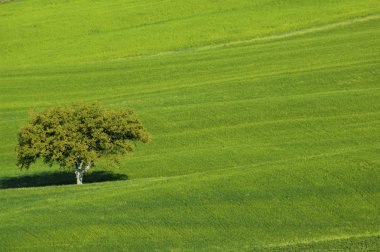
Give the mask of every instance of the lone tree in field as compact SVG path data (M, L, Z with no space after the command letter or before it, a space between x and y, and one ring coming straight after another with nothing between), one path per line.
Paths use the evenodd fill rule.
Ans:
M135 142L140 141L144 143L148 142L149 138L149 134L144 128L142 124L135 116L132 110L126 109L104 109L96 104L83 104L51 108L45 111L35 113L31 113L29 123L21 128L18 134L18 143L16 147L19 168L27 168L38 159L42 159L43 162L51 166L55 163L59 164L61 168L75 169L77 184L82 184L83 178L83 174L89 170L99 158L104 158L118 164L120 157L126 154L133 152Z

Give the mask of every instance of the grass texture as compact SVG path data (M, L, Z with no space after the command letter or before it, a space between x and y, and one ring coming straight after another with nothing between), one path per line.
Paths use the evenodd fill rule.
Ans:
M229 0L157 1L20 0L0 3L0 250L50 251L54 250L97 251L127 250L132 251L295 251L299 250L330 251L371 251L380 247L380 8L377 0L331 0L327 1L289 0ZM154 138L150 144L137 146L136 154L123 160L121 168L113 173L100 163L88 178L90 183L82 186L68 185L70 174L37 164L28 171L19 171L16 166L15 147L18 127L26 122L29 110L82 101L96 101L108 107L129 107L134 109Z

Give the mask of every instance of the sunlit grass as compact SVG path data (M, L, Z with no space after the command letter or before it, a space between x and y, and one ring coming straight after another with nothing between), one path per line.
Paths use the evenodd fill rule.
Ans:
M28 110L81 101L98 101L107 107L132 107L154 138L150 144L138 147L134 156L125 159L116 174L126 174L129 180L84 185L80 187L70 185L0 190L0 247L4 250L15 248L27 250L121 250L251 250L255 249L282 250L311 249L321 250L342 249L376 249L379 245L380 221L378 211L380 203L379 171L380 161L380 19L377 1L210 1L95 1L53 1L29 0L0 4L0 182L14 178L7 188L20 176L29 175L41 184L41 172L57 171L38 163L28 171L17 170L14 150L17 128L26 121ZM229 43L253 38L289 33L315 27L326 27L309 33L244 43ZM367 16L374 17L366 21L358 21ZM100 164L96 171L108 169ZM329 25L343 22L348 24L335 26Z

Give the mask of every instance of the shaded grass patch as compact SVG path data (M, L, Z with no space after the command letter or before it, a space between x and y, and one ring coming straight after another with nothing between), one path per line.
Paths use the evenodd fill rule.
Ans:
M16 188L25 187L39 187L61 185L76 184L75 175L73 172L63 171L56 171L54 172L44 172L38 173L31 175L26 175L15 177L6 177L0 178L0 189ZM128 179L128 175L116 173L109 171L95 171L84 175L84 183L93 183L109 181L126 180Z

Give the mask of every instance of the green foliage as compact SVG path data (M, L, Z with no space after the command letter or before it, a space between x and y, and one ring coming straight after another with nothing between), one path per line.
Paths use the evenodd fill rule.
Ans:
M82 104L62 107L55 107L42 112L35 112L30 115L29 123L21 128L18 134L18 143L16 150L18 157L18 165L22 168L27 168L38 159L40 158L50 166L57 162L61 167L74 167L78 162L91 163L102 157L117 161L119 157L128 153L133 152L134 143L138 141L146 143L149 139L149 135L141 123L135 116L132 110L127 109L121 110L110 109L108 110L102 108L96 104Z

